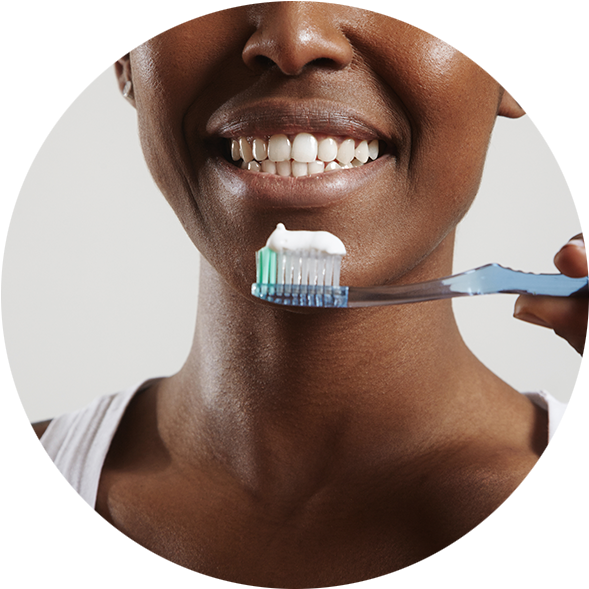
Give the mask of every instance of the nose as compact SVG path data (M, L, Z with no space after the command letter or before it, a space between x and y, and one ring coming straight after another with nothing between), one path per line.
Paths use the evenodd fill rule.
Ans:
M334 5L311 2L279 2L268 4L258 4L253 6L250 15L256 27L256 31L248 40L242 52L242 57L246 65L256 72L276 65L284 75L293 76L299 75L309 64L336 70L344 68L351 63L354 53L351 44L338 26Z

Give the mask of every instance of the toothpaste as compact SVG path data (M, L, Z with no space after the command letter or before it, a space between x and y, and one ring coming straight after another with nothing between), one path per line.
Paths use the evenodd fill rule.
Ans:
M279 223L274 231L267 240L266 247L277 253L300 250L310 250L330 255L338 255L342 256L346 254L346 250L342 241L334 235L325 231L290 231L285 228L284 224Z

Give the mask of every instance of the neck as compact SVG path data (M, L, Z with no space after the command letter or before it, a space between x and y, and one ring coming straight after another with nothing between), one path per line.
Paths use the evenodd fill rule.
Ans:
M250 488L272 487L273 491L292 487L294 475L299 488L306 475L310 481L324 476L328 464L331 472L357 466L375 449L387 447L386 460L391 460L391 452L406 453L409 446L420 447L436 432L451 431L445 410L463 400L467 372L472 385L473 359L459 335L449 301L349 310L316 310L302 314L254 301L233 292L203 259L201 266L200 294L196 330L192 350L182 370L165 383L167 403L177 430L179 418L185 432L201 431L198 442L185 435L183 451L187 457L197 445L207 457L215 456L235 478ZM445 275L439 267L429 277Z

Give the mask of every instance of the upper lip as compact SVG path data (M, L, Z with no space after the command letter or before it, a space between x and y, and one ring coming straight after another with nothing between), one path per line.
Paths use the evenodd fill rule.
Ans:
M333 101L325 100L300 100L267 99L236 107L222 106L211 115L206 126L207 135L228 138L236 138L242 136L268 136L279 133L292 134L306 132L336 136L346 136L361 140L380 139L388 143L398 144L400 139L399 134L384 114L376 120L372 117L368 118L357 110Z

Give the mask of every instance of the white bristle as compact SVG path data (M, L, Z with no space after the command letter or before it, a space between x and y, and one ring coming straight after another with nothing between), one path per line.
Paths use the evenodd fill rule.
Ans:
M297 250L283 252L277 256L277 275L276 282L279 284L324 287L339 287L339 279L342 256L327 254L313 250Z
M317 280L317 275L316 277L317 269L317 259L316 254L313 250L308 253L307 272L305 284L312 285L316 284Z
M308 285L310 266L310 259L309 252L303 251L301 254L301 276L300 285Z
M335 256L334 259L334 268L332 282L333 282L333 286L339 286L340 274L342 256Z
M292 285L296 285L300 284L300 271L301 261L300 256L296 251L291 258L292 272Z
M316 276L316 280L315 284L319 287L323 286L324 284L325 258L318 256L316 258L316 270L315 274Z
M324 282L326 286L332 286L334 260L332 256L328 256L326 260L325 265L325 273Z
M294 270L293 263L294 256L293 256L292 252L287 252L285 258L285 284L292 285L293 283L293 274Z

